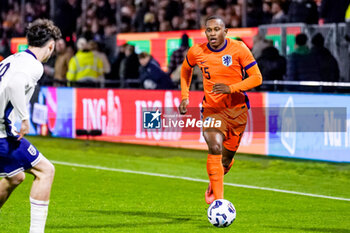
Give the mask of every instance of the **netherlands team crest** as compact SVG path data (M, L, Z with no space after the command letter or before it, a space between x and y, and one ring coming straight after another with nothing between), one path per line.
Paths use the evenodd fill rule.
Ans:
M231 64L232 66L232 56L228 55L224 55L222 58L222 61L223 65L227 66L228 68Z

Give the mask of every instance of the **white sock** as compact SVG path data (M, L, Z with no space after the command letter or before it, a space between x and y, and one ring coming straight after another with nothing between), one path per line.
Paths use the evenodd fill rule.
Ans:
M30 197L31 211L31 216L30 233L44 233L45 225L48 212L48 209L49 201L44 201L36 200Z

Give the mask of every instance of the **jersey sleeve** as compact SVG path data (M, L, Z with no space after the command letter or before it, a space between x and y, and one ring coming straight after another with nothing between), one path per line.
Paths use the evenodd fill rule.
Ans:
M182 99L188 99L189 97L189 89L191 84L192 76L192 68L196 65L195 61L194 46L188 50L188 51L184 60L182 64L181 71L181 95Z
M240 55L239 58L241 66L246 70L250 69L252 67L256 64L257 64L254 57L253 56L251 52L247 46L242 42L240 42L241 45L239 55Z
M231 93L233 93L247 91L258 86L262 84L262 76L260 71L257 65L253 65L248 71L247 69L248 78L245 79L238 83L233 84L229 86L230 88Z
M196 50L195 52L196 49L196 46L192 46L188 51L186 55L185 60L190 67L193 68L196 64L196 57L195 59L196 55L195 57Z
M240 54L240 61L241 65L246 71L249 77L245 79L238 83L233 84L229 86L230 88L231 93L246 91L261 85L262 81L262 76L257 64L252 54L246 45L242 42L241 41L242 46Z

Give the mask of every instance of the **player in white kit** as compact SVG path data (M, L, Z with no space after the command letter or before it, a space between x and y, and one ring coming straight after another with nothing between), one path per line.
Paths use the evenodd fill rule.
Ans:
M43 73L43 67L42 62L46 62L54 51L55 45L55 41L61 37L61 32L51 21L39 19L28 25L26 36L28 41L28 49L23 52L17 53L8 57L0 63L0 177L5 177L0 180L0 209L12 192L25 178L25 172L35 175L30 194L31 216L30 233L44 233L48 209L49 200L54 174L54 166L30 143L23 136L29 132L29 116L27 105L30 100L37 82L41 77ZM18 133L14 127L13 124L17 118L21 121L21 127Z

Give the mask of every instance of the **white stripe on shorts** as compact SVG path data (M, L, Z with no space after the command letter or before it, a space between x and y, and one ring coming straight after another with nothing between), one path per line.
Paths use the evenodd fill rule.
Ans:
M9 173L0 173L0 177L12 177L25 170L23 169L25 168L21 167ZM40 152L38 156L32 163L31 161L31 166L33 167L39 163L43 157L43 156Z
M32 167L33 167L37 164L39 163L43 156L39 151L39 154L37 158L32 162L31 163Z
M12 177L18 174L19 174L19 173L24 171L24 168L22 167L20 168L19 168L7 174L7 177Z

